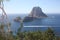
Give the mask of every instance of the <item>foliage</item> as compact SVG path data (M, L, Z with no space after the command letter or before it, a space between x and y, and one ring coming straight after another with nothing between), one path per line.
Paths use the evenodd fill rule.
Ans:
M49 27L46 31L44 36L46 37L45 40L53 40L55 36L54 31L50 28Z
M41 30L36 31L32 31L34 32L30 31L26 32L27 31L23 32L22 33L23 23L22 21L20 26L20 28L19 26L16 36L15 34L14 36L12 31L8 34L7 35L5 31L4 30L5 33L2 33L1 30L3 30L4 26L2 23L0 26L0 40L60 40L60 37L56 36L53 30L54 29L47 27L49 28L45 31L39 31Z

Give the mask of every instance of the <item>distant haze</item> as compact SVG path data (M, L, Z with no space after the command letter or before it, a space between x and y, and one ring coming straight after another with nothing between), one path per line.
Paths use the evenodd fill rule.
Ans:
M31 12L32 8L36 6L37 6L41 7L43 12L47 14L50 13L56 13L54 14L59 13L60 13L60 0L11 0L7 2L5 0L4 5L5 8L4 8L6 12L11 14L20 13L24 13L22 14L26 13L26 14ZM1 14L1 10L0 12Z

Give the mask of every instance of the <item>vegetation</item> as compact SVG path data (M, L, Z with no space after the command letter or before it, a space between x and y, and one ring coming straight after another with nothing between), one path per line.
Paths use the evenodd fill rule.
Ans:
M47 30L42 32L43 31L39 31L41 30L34 32L36 31L30 32L32 31L26 32L27 31L23 32L21 31L23 26L23 22L21 22L21 25L19 29L18 30L16 35L13 35L13 32L10 32L8 35L4 30L3 32L4 28L4 25L1 24L0 27L0 40L60 40L60 37L56 36L55 35L54 30L53 32L52 28L48 28Z

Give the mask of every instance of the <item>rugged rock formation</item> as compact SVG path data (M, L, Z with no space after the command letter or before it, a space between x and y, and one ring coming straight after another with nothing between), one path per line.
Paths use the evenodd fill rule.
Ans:
M39 7L33 7L32 11L31 12L28 16L24 18L24 22L27 21L31 21L35 19L36 18L44 18L48 16L43 13L41 8Z
M33 7L33 8L30 14L23 19L24 22L28 22L33 20L37 18L43 18L47 17L47 15L43 13L41 8L39 7ZM17 18L13 20L18 22L22 19L20 17L15 17Z
M39 7L34 7L31 12L29 16L31 17L35 17L40 18L38 17L42 18L40 17L46 17L48 16L43 13L41 8Z
M20 22L21 18L19 17L17 17L13 20L16 22Z

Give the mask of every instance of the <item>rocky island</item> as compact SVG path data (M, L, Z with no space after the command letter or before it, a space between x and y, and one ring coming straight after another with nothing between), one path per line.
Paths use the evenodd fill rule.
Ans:
M25 17L23 21L26 22L31 21L37 18L46 18L47 16L47 15L43 13L41 8L39 7L33 7L32 11L31 12L28 16Z
M47 15L43 13L41 8L39 7L33 7L33 8L30 14L23 19L23 22L29 22L35 20L33 19L42 18L46 18L47 16ZM18 22L22 19L20 17L17 17L13 20Z
M16 22L20 22L21 18L19 17L17 17L13 20Z

